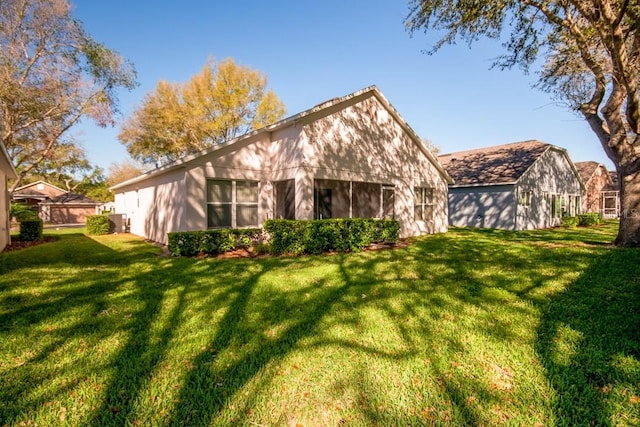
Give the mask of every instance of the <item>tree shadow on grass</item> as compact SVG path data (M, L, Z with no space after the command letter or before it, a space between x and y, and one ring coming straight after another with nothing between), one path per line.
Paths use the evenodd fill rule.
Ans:
M616 248L597 258L571 286L552 299L538 329L536 349L546 370L546 375L556 392L553 403L558 425L638 425L640 421L640 287L640 250Z

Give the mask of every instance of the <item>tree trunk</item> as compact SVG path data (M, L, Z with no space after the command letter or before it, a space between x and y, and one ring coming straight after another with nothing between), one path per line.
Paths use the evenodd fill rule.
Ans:
M619 230L615 241L615 245L629 247L640 247L640 171L622 167L618 172L620 191L620 198L621 206Z

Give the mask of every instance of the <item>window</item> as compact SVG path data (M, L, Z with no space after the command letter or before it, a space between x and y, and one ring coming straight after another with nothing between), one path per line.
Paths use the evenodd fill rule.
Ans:
M578 214L580 203L580 196L573 195L569 195L568 198L569 198L568 205L567 215L570 216L574 216Z
M521 191L519 204L523 206L531 206L531 191Z
M242 181L236 181L236 227L254 227L258 225L258 182Z
M564 215L565 205L565 200L563 195L553 195L551 196L552 208L552 217L555 218L560 218Z
M207 180L207 224L208 228L243 227L258 227L258 182L244 181L212 180Z
M275 182L274 185L275 214L275 218L280 219L295 219L295 182L293 178L289 180Z
M433 219L433 188L419 187L415 187L414 190L415 194L414 213L414 219L417 221L429 221Z

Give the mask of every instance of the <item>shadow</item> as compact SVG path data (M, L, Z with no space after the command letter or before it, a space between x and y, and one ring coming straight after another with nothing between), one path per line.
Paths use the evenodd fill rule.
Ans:
M623 407L640 394L640 293L640 252L636 249L620 249L616 248L595 259L574 283L551 301L541 320L537 333L536 348L556 395L552 402L559 423L570 425L635 425L640 419L639 413L625 413Z
M494 425L501 423L615 424L615 403L638 394L640 291L638 251L583 244L570 245L545 231L528 234L495 230L454 229L450 234L418 238L405 248L350 254L258 259L182 259L157 257L159 250L136 239L118 246L108 238L98 241L74 234L62 238L54 253L35 252L43 264L35 268L32 260L10 258L0 279L0 336L6 344L1 361L0 399L8 403L0 408L1 421L10 425L32 419L43 424L61 422L59 406L79 408L64 421L76 425L223 425L227 424L314 425ZM34 276L24 291L14 282L24 271ZM15 337L24 337L33 343L26 351ZM600 239L582 231L579 235L588 241Z

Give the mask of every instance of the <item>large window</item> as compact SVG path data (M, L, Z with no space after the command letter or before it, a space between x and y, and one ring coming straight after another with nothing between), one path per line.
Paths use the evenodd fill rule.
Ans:
M258 227L258 182L248 181L207 180L207 226L210 228L220 228L231 227L235 228L246 227Z
M433 219L433 188L419 187L415 187L414 190L415 194L414 213L414 219L417 221L429 221Z

